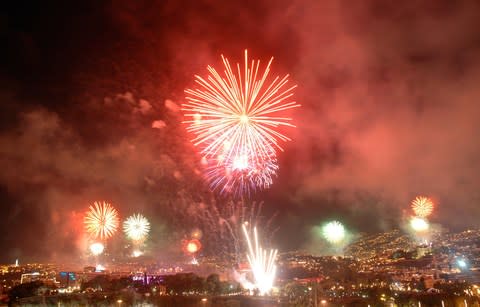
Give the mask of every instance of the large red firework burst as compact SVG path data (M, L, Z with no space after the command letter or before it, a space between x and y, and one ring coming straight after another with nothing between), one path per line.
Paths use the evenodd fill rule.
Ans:
M291 140L277 129L281 126L287 126L294 127L290 118L282 115L282 111L300 106L291 98L296 85L288 86L288 74L282 78L276 77L269 81L270 68L273 58L268 63L264 71L260 71L260 60L249 62L246 50L243 70L239 63L233 69L227 58L222 56L224 67L224 75L219 74L213 67L208 66L209 75L205 78L195 76L196 88L185 90L187 102L182 107L187 118L184 123L189 124L188 130L196 135L192 142L201 148L201 152L209 164L208 177L213 187L243 193L251 188L261 188L269 186L276 171L276 150L283 150L279 142Z
M93 238L102 240L110 238L117 230L119 224L119 220L117 210L110 204L106 202L94 202L94 205L89 207L89 210L86 214L84 218L84 222L87 233Z

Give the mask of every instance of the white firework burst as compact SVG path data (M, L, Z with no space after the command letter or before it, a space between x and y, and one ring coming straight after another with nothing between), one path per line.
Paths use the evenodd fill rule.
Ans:
M134 214L126 219L124 222L123 227L125 233L128 238L136 242L145 240L150 230L150 223L145 217L140 214Z

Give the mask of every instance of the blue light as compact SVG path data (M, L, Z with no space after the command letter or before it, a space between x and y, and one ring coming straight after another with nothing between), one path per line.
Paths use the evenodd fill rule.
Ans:
M467 262L463 259L459 259L457 260L457 264L461 269L462 267L462 269L467 267Z

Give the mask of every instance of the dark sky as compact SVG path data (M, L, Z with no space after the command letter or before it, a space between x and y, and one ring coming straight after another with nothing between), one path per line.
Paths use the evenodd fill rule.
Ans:
M93 200L104 199L114 202L123 217L136 211L145 212L158 226L159 237L182 225L170 225L168 221L175 206L208 198L195 149L189 143L178 107L183 101L183 90L192 85L193 74L205 74L207 65L220 65L220 53L235 61L242 60L243 49L248 49L251 56L265 61L274 55L273 72L281 76L287 72L298 86L295 97L302 106L293 115L297 129L287 131L293 139L279 156L280 170L272 189L255 195L253 200L263 202L266 216L278 212L276 221L280 227L275 240L282 250L309 246L311 227L331 218L342 220L356 232L373 232L399 227L408 213L408 203L418 194L430 195L438 202L433 221L448 228L459 229L478 226L480 194L480 3L476 1L333 1L223 1L217 0L179 1L122 1L13 1L0 7L0 38L2 42L0 73L0 251L0 262L11 262L17 257L32 259L53 259L82 245L76 237L81 228L81 215Z

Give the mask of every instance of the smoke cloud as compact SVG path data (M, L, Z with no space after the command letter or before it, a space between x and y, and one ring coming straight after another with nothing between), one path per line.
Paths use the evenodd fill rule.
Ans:
M221 1L200 1L119 1L104 5L86 1L76 7L64 4L57 7L47 21L39 17L34 6L29 12L8 12L1 17L18 17L18 24L6 22L2 34L7 41L4 59L8 59L1 72L0 188L2 223L0 245L6 252L3 261L11 261L17 257L62 257L53 250L81 250L84 240L78 235L82 226L80 217L92 201L105 199L115 204L123 216L139 210L149 216L167 232L181 232L185 219L174 221L174 212L211 198L201 174L201 165L182 123L181 108L184 88L191 86L194 74L204 75L208 64L219 66L222 53L234 62L241 60L243 50L247 48L251 57L266 60L274 55L273 74L289 74L298 87L295 98L303 106L291 113L297 127L284 132L293 138L279 155L280 171L271 189L255 195L254 200L264 200L266 215L279 211L276 243L283 249L310 246L312 228L329 219L341 220L352 234L398 228L409 213L409 203L418 193L433 197L438 203L432 219L448 227L457 228L476 226L476 208L479 200L480 144L476 139L480 126L479 90L480 72L480 5L475 1L426 1L403 3L375 0L355 4L347 1L258 1L239 4ZM61 33L51 29L57 24L66 25ZM77 18L71 21L69 11L75 11ZM151 245L166 246L160 239Z

